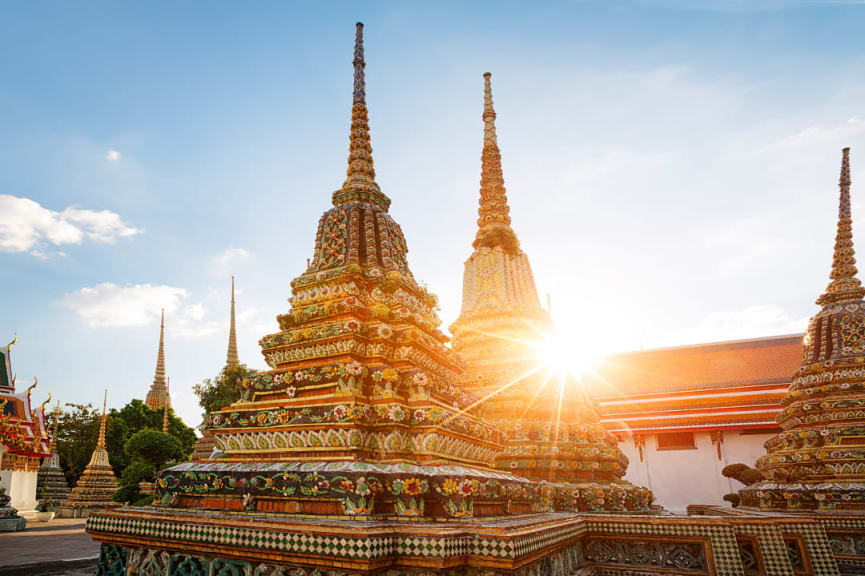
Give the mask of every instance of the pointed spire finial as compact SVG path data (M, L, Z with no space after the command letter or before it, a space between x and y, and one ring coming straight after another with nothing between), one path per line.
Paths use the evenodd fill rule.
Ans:
M162 432L168 434L168 422L169 424L168 412L170 405L170 379L168 377L166 385L166 394L167 400L163 407L163 425Z
M226 360L226 366L237 366L239 363L239 359L237 347L235 310L235 279L232 275L231 288L230 319L229 339Z
M510 226L511 222L501 162L501 154L498 146L495 123L496 115L493 105L491 86L491 75L488 71L484 76L484 107L482 116L484 125L484 139L482 153L482 171L480 185L480 196L478 214L478 231L473 245L475 248L500 246L507 250L517 250L519 245L515 235Z
M166 387L164 341L164 331L165 327L164 320L164 308L161 312L160 332L156 367L153 382L146 396L145 402L151 409L156 410L160 409L165 401L167 396Z
M165 365L164 342L164 331L165 327L164 320L164 309L162 309L161 314L160 332L158 348L157 362L154 380L154 385L165 386Z
M105 449L106 446L105 441L106 426L107 416L107 389L105 389L104 394L103 408L99 434L96 450Z
M842 151L842 162L839 183L840 194L838 220L832 267L830 275L831 280L824 293L817 300L818 305L824 306L843 301L854 300L861 300L865 294L865 290L856 276L857 272L852 233L852 220L850 194L851 177L850 172L849 147L845 147Z
M495 123L496 114L493 105L491 89L491 73L487 72L484 75L484 108L482 117L484 122L484 147L488 144L497 146L497 141Z
M49 444L49 454L55 450L59 420L60 418L60 404L58 400L54 413L54 420L52 424L52 430L50 439Z
M373 203L387 211L390 201L381 191L375 180L375 175L366 102L365 81L365 66L363 36L363 24L359 22L356 25L356 34L353 63L354 70L353 89L353 96L347 176L341 188L333 193L333 205L338 206L354 200Z

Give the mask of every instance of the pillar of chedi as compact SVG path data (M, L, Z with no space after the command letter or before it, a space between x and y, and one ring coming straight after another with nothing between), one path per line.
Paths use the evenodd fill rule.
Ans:
M436 298L418 283L409 268L404 233L388 212L391 201L376 183L366 103L362 26L358 24L354 58L354 84L347 177L318 224L314 254L305 272L291 282L290 311L278 317L280 332L264 336L259 343L270 370L242 382L242 400L209 416L208 428L220 457L165 469L157 483L163 502L191 508L212 508L286 513L447 517L469 517L537 509L538 486L515 476L493 472L492 466L503 445L504 433L474 415L474 398L457 386L462 367L459 357L448 348L435 311Z
M54 421L48 450L51 456L44 458L38 472L37 481L36 498L39 504L38 509L45 512L52 512L68 497L70 490L63 471L60 465L57 447L57 433L60 414L59 402L55 411Z
M491 422L510 433L505 451L496 458L497 468L537 480L548 480L557 484L554 494L556 508L617 511L646 509L651 501L650 492L623 481L628 461L619 449L616 440L599 421L599 414L580 386L571 376L560 374L543 362L543 348L552 337L552 323L548 312L541 307L527 255L522 251L512 229L497 138L489 72L484 77L484 134L478 227L473 252L464 265L462 314L450 328L454 336L453 349L465 359L467 370L461 378L462 386L483 397L483 413Z
M766 480L741 491L742 505L774 510L797 509L865 509L865 301L865 290L857 277L852 232L849 147L842 151L838 223L829 285L816 302L822 308L810 321L805 338L805 350L802 365L794 375L789 392L782 402L785 407L776 419L784 431L766 442L767 454L756 462Z
M90 460L74 488L70 492L68 497L57 509L58 515L62 517L86 517L93 512L107 508L117 507L122 505L112 499L119 485L109 462L105 441L107 415L106 411L107 395L107 390L105 395L97 445L91 456Z
M146 396L145 404L154 410L159 410L171 403L168 394L166 380L164 346L164 310L162 310L161 319L157 361L154 378L152 385Z

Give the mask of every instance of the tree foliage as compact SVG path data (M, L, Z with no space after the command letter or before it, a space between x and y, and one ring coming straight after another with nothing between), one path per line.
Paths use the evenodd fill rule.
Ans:
M206 379L200 383L193 386L193 390L199 399L199 403L204 411L204 415L223 408L240 399L240 382L245 378L253 377L258 374L257 370L249 368L243 363L236 366L225 366L216 377Z
M86 466L96 445L100 425L101 411L91 405L67 404L59 419L57 448L63 470L70 485L75 484ZM151 409L139 399L134 399L119 410L112 409L109 413L109 417L106 429L106 447L113 470L118 477L122 477L123 472L133 459L124 450L126 442L137 432L144 429L161 430L163 422L163 411ZM186 425L169 409L169 433L178 441L181 448L181 456L176 460L185 460L191 455L197 439L194 430Z
M137 460L151 464L157 469L162 467L167 462L180 459L184 456L180 443L174 436L153 429L143 429L135 433L126 443L124 448L126 453L133 461Z
M139 488L139 482L144 481L153 482L156 478L157 471L167 463L185 457L180 442L173 436L154 429L142 429L137 432L126 441L124 451L127 457L131 460L128 466L124 469L119 482L119 488L114 497L115 500L123 502L138 502L142 497Z

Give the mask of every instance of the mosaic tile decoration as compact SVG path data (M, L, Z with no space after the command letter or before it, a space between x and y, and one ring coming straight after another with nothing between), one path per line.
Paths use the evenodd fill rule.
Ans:
M691 538L704 538L708 544L708 554L714 564L714 568L716 576L745 576L733 527L728 524L716 521L702 522L694 521L690 522L672 518L653 520L631 517L622 522L612 518L586 520L589 535L642 536L652 538L673 537L682 539Z

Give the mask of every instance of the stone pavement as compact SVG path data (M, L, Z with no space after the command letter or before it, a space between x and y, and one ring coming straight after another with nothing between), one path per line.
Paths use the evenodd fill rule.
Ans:
M93 541L84 531L85 519L53 519L48 522L29 522L25 531L0 533L0 576L60 576L89 576L95 573L95 566L99 548L99 544Z

